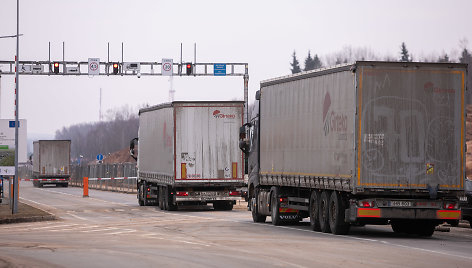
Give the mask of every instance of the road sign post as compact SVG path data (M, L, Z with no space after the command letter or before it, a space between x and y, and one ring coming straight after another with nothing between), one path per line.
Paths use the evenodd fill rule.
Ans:
M88 61L88 75L99 75L100 73L100 59L98 58L89 58Z

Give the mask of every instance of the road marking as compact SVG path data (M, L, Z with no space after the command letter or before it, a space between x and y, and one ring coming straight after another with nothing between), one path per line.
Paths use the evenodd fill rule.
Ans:
M28 202L34 203L42 206L48 207L55 210L56 208L52 206L51 206L41 203L31 200L21 197L19 198ZM37 208L43 211L48 212L40 208Z
M72 213L65 213L75 218L86 221L90 221L88 219L78 216Z
M98 229L83 231L79 231L83 233L95 232L106 231L113 230L117 230L120 228L111 227L107 227L109 228Z
M156 236L162 236L162 234L156 233L149 233L145 234L139 235L144 238L149 238L163 240L174 242L179 242L187 244L199 245L208 247L212 245L209 244L201 243L197 242L193 242L181 239L174 237L171 239L160 237L153 237Z
M53 232L66 231L78 231L78 229L89 229L91 228L102 227L98 225L94 225L92 226L79 226L72 228L61 229L55 230L49 230Z
M109 235L115 235L119 234L130 233L137 232L137 230L131 229L125 229L122 231L110 233L106 233Z
M109 201L101 199L89 197L87 197L87 199L92 200L94 200L109 203L118 205L123 206L129 207L131 206L126 204L114 202L113 201ZM83 196L76 195L74 194L66 193L58 191L49 190L43 189L43 191L45 191L59 194L71 196L83 199Z
M76 226L79 224L65 224L61 225L57 225L41 227L31 228L27 229L29 230L41 230L55 228L60 228L65 227Z
M256 225L261 226L272 227L291 230L306 232L324 235L334 237L338 237L347 238L355 240L359 240L369 242L385 244L409 249L422 251L430 253L439 254L448 256L453 257L457 257L472 260L472 257L459 255L440 251L432 250L425 249L416 247L406 246L399 244L392 243L387 241L372 239L362 238L353 236L341 235L335 235L331 233L316 232L311 230L301 229L296 228L292 227L283 226L279 226L250 222L238 220L218 219L213 219L215 220L238 223L244 223ZM206 219L210 219L212 218L192 215L187 215L181 214L164 212L167 214L178 216L182 216L189 217Z

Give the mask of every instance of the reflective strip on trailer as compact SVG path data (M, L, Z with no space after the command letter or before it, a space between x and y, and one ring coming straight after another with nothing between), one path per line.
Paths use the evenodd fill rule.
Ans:
M461 211L459 210L438 210L437 213L437 218L440 219L461 219Z
M381 216L381 210L378 208L358 208L357 211L357 216L360 217L376 218L380 218Z
M300 210L288 208L279 208L279 212L284 213L295 213L299 211Z

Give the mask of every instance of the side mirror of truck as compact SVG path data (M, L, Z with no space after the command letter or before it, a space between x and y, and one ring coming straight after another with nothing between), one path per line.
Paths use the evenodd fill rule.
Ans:
M246 155L249 151L249 144L246 135L246 127L250 127L251 125L251 123L247 123L240 127L239 134L240 139L239 140L239 147Z
M137 160L137 156L135 156L135 144L138 140L138 138L135 138L131 140L130 143L130 151L129 151L132 158L136 160Z
M256 90L255 98L256 100L260 100L260 96L261 94L259 89L257 92Z

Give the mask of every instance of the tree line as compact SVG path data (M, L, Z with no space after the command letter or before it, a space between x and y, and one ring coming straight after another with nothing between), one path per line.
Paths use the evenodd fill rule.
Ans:
M304 66L303 71L307 71L329 66L352 62L359 60L378 60L393 61L410 62L414 61L433 62L443 62L441 63L454 62L467 63L472 66L472 56L470 51L467 47L467 40L461 40L460 43L461 51L457 58L452 59L447 53L443 52L442 55L432 55L421 58L420 57L414 58L412 54L408 50L405 41L401 43L398 57L386 56L382 57L375 53L371 50L366 48L355 48L348 46L344 47L342 50L326 56L324 58L324 63L317 54L311 55L310 49L307 56L304 61ZM303 72L296 54L295 50L292 55L292 60L290 64L290 70L292 74Z
M98 154L106 155L128 147L131 139L137 137L139 121L137 113L127 106L124 106L115 110L109 110L105 116L105 120L98 122L77 124L57 130L55 134L55 139L62 139L71 140L71 160L76 161L80 159L85 162L93 161Z

